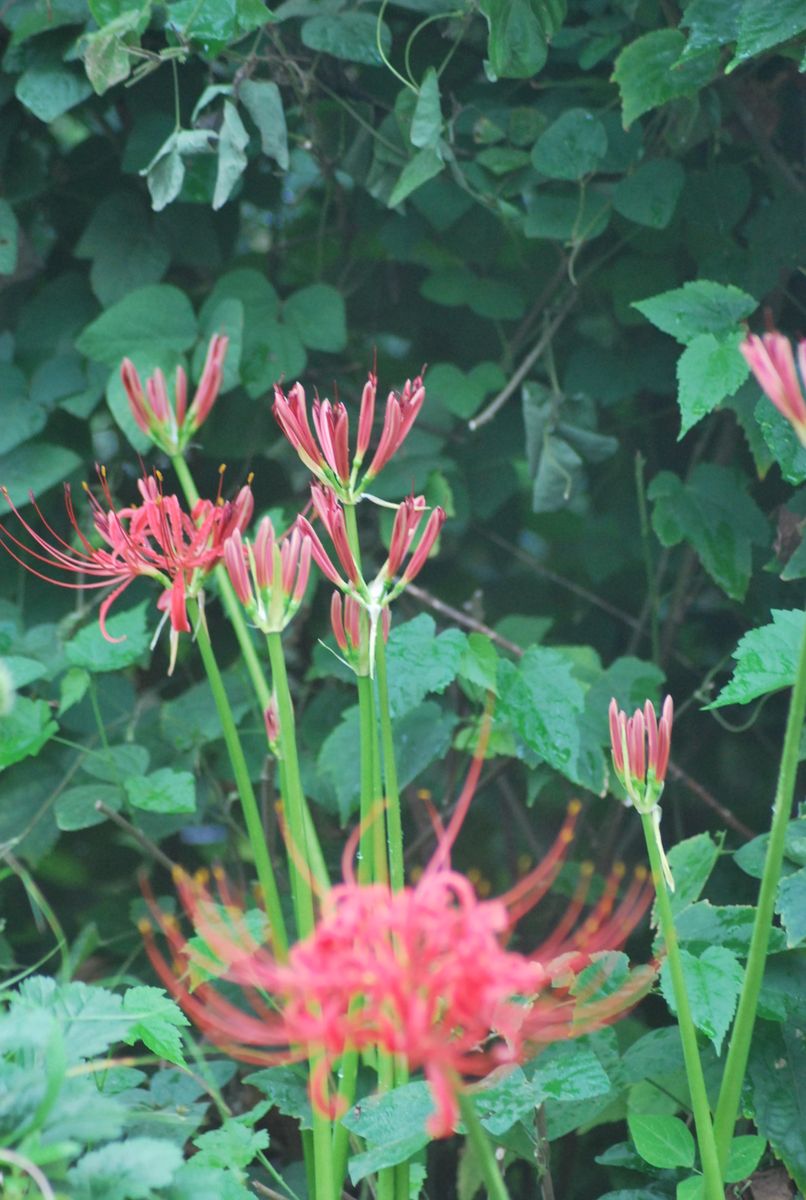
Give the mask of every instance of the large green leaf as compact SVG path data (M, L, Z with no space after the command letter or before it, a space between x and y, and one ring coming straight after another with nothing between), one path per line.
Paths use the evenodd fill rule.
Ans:
M738 23L738 41L734 60L728 65L731 70L749 58L796 37L806 29L806 12L800 0L778 0L772 5L750 3L746 1L742 7Z
M632 1112L628 1117L628 1125L633 1142L641 1157L652 1166L662 1168L693 1167L695 1159L695 1142L691 1132L681 1119L673 1116L648 1115Z
M580 746L579 719L584 703L584 691L574 675L569 659L558 650L537 646L528 649L518 665L502 661L499 670L500 699L496 712L497 717L508 721L529 752L556 769L573 781L578 783L578 757Z
M347 337L345 307L343 297L335 288L326 284L312 284L292 294L285 302L283 308L283 320L292 328L305 346L318 350L336 352L344 349Z
M73 1200L150 1200L154 1189L165 1187L170 1183L183 1161L181 1148L162 1138L133 1137L121 1142L114 1142L85 1154L68 1173Z
M604 127L591 111L580 108L569 108L537 139L532 154L532 162L538 171L549 178L567 180L577 180L595 171L607 148L607 137Z
M309 48L341 59L373 66L383 66L383 60L377 46L376 33L378 23L375 14L352 11L310 17L302 25L301 34L303 42ZM381 22L380 29L381 44L387 56L391 47L391 35L387 26Z
M342 1119L344 1125L353 1133L363 1138L367 1145L367 1150L350 1158L349 1171L352 1182L357 1183L371 1173L407 1160L431 1140L425 1126L428 1118L434 1111L434 1103L429 1085L423 1082L408 1083L383 1095L369 1097L347 1113Z
M104 637L97 620L84 627L65 646L66 659L72 666L82 668L93 673L119 670L136 662L147 652L151 638L151 632L147 623L148 619L149 603L145 601L131 609L113 614L106 623L108 638Z
M197 338L197 323L190 303L185 295L172 285L157 284L140 288L129 293L84 329L76 341L76 348L89 358L117 368L121 359L137 350L158 355L166 351L181 352L188 349Z
M718 48L708 49L692 60L684 63L679 62L685 46L685 36L677 29L657 29L643 35L624 48L617 58L613 75L621 94L624 127L628 127L641 115L680 97L693 94L710 81L718 65Z
M398 718L418 705L425 696L431 693L442 693L455 678L466 646L466 637L461 631L450 628L437 636L435 620L427 614L422 613L410 621L393 626L387 646L387 663L390 709L393 718Z
M792 1021L781 1024L759 1021L755 1029L748 1066L750 1089L750 1103L755 1123L760 1133L768 1139L776 1156L781 1158L787 1170L802 1191L806 1188L806 1037L801 1026Z
M547 37L553 31L548 22L544 22L544 14L553 6L536 0L480 0L480 8L487 20L489 30L488 51L490 70L495 77L506 78L527 78L537 73L545 64L548 52Z
M739 330L721 338L708 333L699 334L687 345L678 362L677 371L679 388L678 401L681 412L681 439L689 429L710 412L725 398L734 394L748 377L749 367L737 348L744 337L743 331Z
M30 756L35 756L44 745L58 731L58 727L52 719L49 705L43 700L33 700L26 697L17 697L10 712L0 716L0 771L5 768Z
M772 610L773 622L743 635L734 653L736 664L733 676L708 708L715 708L734 703L746 703L758 697L794 685L806 617L801 609L793 610Z
M721 1053L722 1043L732 1020L743 980L744 973L735 955L724 946L711 946L697 957L683 948L680 952L688 999L694 1024L713 1044L717 1054ZM661 970L661 990L671 1011L676 1014L677 1008L667 959Z
M658 328L686 345L705 333L716 335L734 332L737 324L752 314L758 305L753 297L735 287L704 279L686 283L682 287L634 303L633 306Z

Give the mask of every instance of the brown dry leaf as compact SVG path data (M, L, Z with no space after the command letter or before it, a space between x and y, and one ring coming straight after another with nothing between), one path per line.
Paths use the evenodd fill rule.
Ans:
M751 1194L754 1200L791 1200L794 1195L794 1188L790 1179L783 1167L776 1167L772 1169L756 1172L751 1178Z

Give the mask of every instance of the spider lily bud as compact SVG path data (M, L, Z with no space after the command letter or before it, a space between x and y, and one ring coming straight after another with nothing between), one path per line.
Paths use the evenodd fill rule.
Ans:
M786 337L773 330L761 336L751 335L738 347L764 392L792 426L801 443L806 447L806 406L791 344ZM806 379L806 340L800 340L797 353L801 379Z
M282 631L295 615L302 601L308 582L312 552L311 539L295 526L289 535L277 540L270 517L264 517L260 523L254 543L244 543L239 530L235 531L224 546L224 559L234 590L250 618L259 629L266 633Z
M226 336L215 334L210 341L203 371L191 405L187 408L187 376L181 364L176 369L173 406L170 401L164 373L158 368L146 382L145 392L136 368L130 359L124 358L120 369L121 379L126 392L132 414L139 428L158 446L171 456L181 453L191 438L207 418L218 395L223 377L223 367L229 340Z
M336 590L331 597L331 624L336 643L347 665L359 676L371 676L370 647L372 642L370 622L365 606L353 596L349 594L343 596ZM391 622L390 608L384 607L380 615L381 630L384 642L388 640Z
M674 882L663 848L660 833L661 810L659 802L664 786L666 771L668 766L673 715L673 701L668 695L664 700L660 722L656 716L654 705L647 699L643 711L638 708L630 719L619 709L615 699L610 700L609 713L612 759L615 772L626 792L628 805L633 805L642 816L650 816L653 824L653 835L659 851L663 872L670 890L674 891Z

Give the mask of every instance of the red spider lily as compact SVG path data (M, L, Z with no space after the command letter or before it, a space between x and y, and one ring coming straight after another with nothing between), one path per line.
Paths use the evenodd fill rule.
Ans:
M157 445L171 456L181 453L191 438L207 418L220 390L229 338L215 333L210 341L203 371L191 405L187 407L187 374L181 365L176 368L173 406L170 401L164 374L159 368L147 379L144 391L138 372L130 359L124 357L120 369L121 379L128 398L132 414L140 429Z
M304 388L296 382L286 395L279 386L275 386L274 414L283 432L309 470L345 503L354 503L403 443L426 397L422 377L406 381L401 394L388 393L380 442L360 482L358 478L370 441L376 404L377 376L371 371L362 393L355 453L351 457L349 447L349 416L343 402L314 399L312 414L314 430L309 425Z
M472 796L482 762L478 754L448 828L435 817L439 846L418 882L395 892L383 884L358 884L351 868L359 830L350 838L343 860L344 881L322 896L316 928L281 961L250 933L242 910L219 873L218 896L182 871L176 877L180 896L204 943L191 946L151 900L151 909L171 948L170 965L156 947L148 921L142 926L149 954L160 978L210 1039L236 1057L263 1065L309 1060L317 1063L311 1086L312 1100L321 1110L336 1115L328 1100L327 1076L348 1050L379 1049L425 1071L436 1104L428 1128L435 1137L450 1135L458 1116L457 1093L463 1077L482 1077L500 1065L520 1062L542 1045L595 1030L617 1019L650 988L655 968L639 968L606 995L612 957L604 952L621 946L648 906L651 890L645 871L638 873L619 903L615 901L624 869L614 870L599 900L582 919L592 869L582 870L581 882L557 928L530 954L507 947L518 919L545 895L563 863L580 807L574 802L559 835L541 863L507 894L495 900L479 900L468 879L450 868L450 851ZM218 992L211 974L240 986L247 1007L239 1007ZM188 973L205 979L191 992Z
M225 539L249 522L253 507L251 488L244 486L233 501L215 503L208 500L199 500L188 515L175 495L164 495L159 477L147 477L138 481L142 504L115 509L103 469L99 472L105 507L85 485L95 529L105 545L93 546L78 524L69 485L65 485L66 511L79 545L70 545L50 526L32 496L31 501L50 540L37 531L14 506L6 489L0 489L30 541L23 540L7 529L0 527L0 543L14 559L40 578L61 586L80 590L113 586L113 590L100 605L99 620L102 635L109 641L115 641L105 626L112 605L135 579L144 575L158 581L165 589L157 602L160 609L171 624L171 645L169 673L173 670L180 632L191 632L187 614L187 598L198 598L205 578L222 557ZM42 563L50 570L69 572L85 578L75 583L47 574L35 564Z
M763 390L771 401L791 424L802 444L806 447L806 406L792 348L788 338L772 330L762 336L749 335L739 348ZM797 354L801 378L806 379L806 339L799 342Z
M295 527L288 536L277 540L270 517L264 517L260 522L254 543L243 543L239 529L234 532L224 545L225 563L236 594L253 622L263 632L281 632L297 612L304 596L309 576L312 546L310 538Z

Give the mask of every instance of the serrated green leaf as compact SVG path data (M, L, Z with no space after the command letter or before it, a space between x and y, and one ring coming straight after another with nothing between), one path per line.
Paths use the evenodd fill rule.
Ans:
M717 1054L721 1054L722 1042L733 1018L744 975L743 970L734 954L723 946L711 946L697 957L683 948L680 952L687 994L694 1024L713 1044ZM676 1015L677 1010L667 959L661 970L661 990L671 1011Z
M259 1150L267 1148L269 1141L269 1136L266 1130L255 1131L246 1127L236 1119L229 1118L219 1128L203 1134L193 1140L193 1144L199 1149L193 1161L205 1166L244 1168L250 1164Z
M548 1100L571 1103L588 1100L607 1094L612 1086L610 1079L601 1062L592 1049L578 1042L567 1044L559 1043L544 1050L526 1070L532 1083L537 1103L542 1103Z
M129 1046L140 1040L159 1057L181 1066L185 1061L182 1051L180 1029L189 1025L188 1019L172 999L160 988L148 986L130 987L123 997L123 1011L134 1021L124 1040Z
M683 1121L674 1116L654 1115L644 1115L634 1112L628 1115L628 1124L631 1137L641 1157L651 1165L660 1168L693 1167L695 1159L695 1145L693 1136Z
M738 956L747 956L755 918L755 908L750 905L713 905L708 901L700 901L689 906L679 914L676 923L679 941L697 956L713 946L724 946ZM785 949L785 939L782 929L772 928L769 953L773 954Z
M580 745L578 718L584 707L584 691L574 676L570 662L560 651L534 645L528 649L518 665L503 661L499 665L500 699L495 716L508 721L530 752L575 782L581 782L577 776L578 757Z
M83 1155L75 1166L67 1172L73 1200L150 1200L154 1188L167 1187L182 1164L181 1148L162 1138L133 1137L120 1142L113 1142Z
M714 580L732 599L743 600L752 570L752 547L768 542L769 532L763 513L746 493L747 481L739 472L712 464L699 464L685 483L670 472L661 472L651 483L647 493L653 503L652 524L663 546L674 546L685 540L695 549L704 567Z
M800 945L806 938L806 867L780 880L776 902L776 911L781 917L787 935L787 946L791 948Z
M149 812L166 814L191 813L196 810L195 783L193 775L187 771L176 771L171 768L162 768L144 777L128 777L124 784L129 801L133 806Z
M343 297L335 288L327 284L318 283L309 285L293 293L283 304L283 319L297 335L304 345L315 350L337 352L344 349L347 339L345 306Z
M172 285L157 284L137 289L120 300L84 329L76 340L76 348L85 356L116 368L124 356L131 356L138 350L153 354L170 351L179 353L190 348L197 338L197 322L190 303L185 295Z
M450 629L437 635L435 620L427 614L422 613L410 621L393 626L387 646L387 668L389 683L390 712L393 718L397 718L414 708L430 693L442 693L455 678L467 644L466 637L460 630Z
M35 756L45 744L58 730L57 724L52 720L50 706L43 700L32 700L26 697L17 697L10 712L0 717L0 770L31 756Z
M105 989L92 987L80 982L58 985L55 980L36 975L25 980L14 997L10 1009L11 1013L34 1014L49 1014L58 1020L69 1062L73 1063L102 1053L124 1037L131 1023L130 1018L124 1014L121 998Z
M749 367L737 349L744 336L744 332L740 330L718 340L713 334L707 333L696 336L686 347L677 363L678 401L681 412L680 439L699 421L727 397L733 395L748 377Z
M802 1025L790 1020L783 1024L758 1021L755 1027L748 1066L750 1106L758 1132L768 1139L775 1155L782 1160L787 1170L801 1191L806 1190L806 1039Z
M499 657L495 645L486 634L472 632L467 639L467 645L459 664L457 675L467 682L497 694L497 673Z
M726 69L731 70L748 59L796 37L806 29L806 12L799 0L777 0L774 5L743 4L738 23L738 39L735 56Z
M682 287L633 303L634 307L654 325L680 342L687 344L703 334L723 335L733 333L738 323L752 314L758 305L753 297L733 286L720 284L710 280L699 280L686 283Z
M635 223L657 229L663 229L668 226L675 212L685 179L684 171L678 160L655 158L639 164L635 170L620 181L613 192L613 206L618 213Z
M671 897L673 913L677 914L698 899L719 857L720 847L708 833L702 833L686 839L674 845L669 851L667 856L675 883L675 890Z
M659 107L674 99L694 93L710 81L718 67L719 55L718 48L708 49L691 61L680 63L685 45L685 36L677 29L658 29L642 35L623 49L616 60L612 79L618 84L621 96L624 128L628 128L642 114Z
M772 404L766 396L762 396L754 410L755 419L761 431L763 441L780 467L784 480L797 487L806 480L806 448L801 443L791 424Z
M138 661L148 650L151 634L147 624L148 602L144 601L131 609L113 614L105 625L110 639L123 639L118 641L106 640L97 621L79 631L65 646L65 654L68 662L74 667L82 668L92 673L96 673L120 670Z
M351 1182L357 1183L371 1173L407 1160L430 1140L425 1123L434 1110L434 1103L428 1083L416 1082L398 1087L383 1095L368 1097L342 1117L344 1126L367 1141L367 1151L351 1157L348 1166Z
M282 1114L298 1119L301 1130L311 1129L313 1125L312 1111L305 1074L300 1068L292 1066L280 1066L257 1071L245 1077L244 1081L262 1092Z
M793 685L797 669L797 665L806 617L802 610L772 610L773 622L743 635L733 654L736 664L732 678L706 709L715 708L734 703L744 704L758 697Z
M594 172L607 149L607 136L603 125L590 111L580 108L569 108L539 136L532 152L532 162L538 171L549 178L574 181Z
M680 21L681 28L688 29L688 39L681 58L684 60L736 40L738 32L739 16L745 0L690 0L686 5Z

